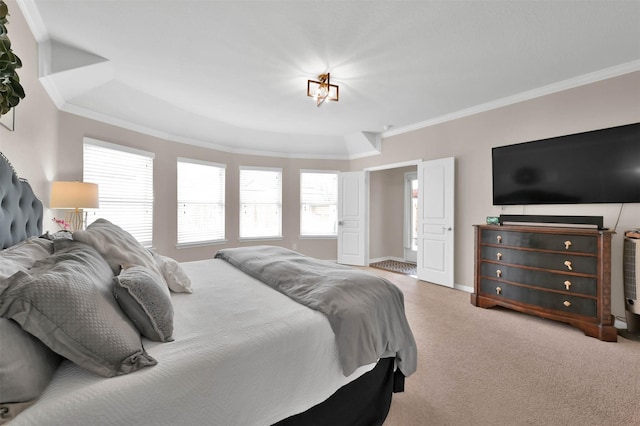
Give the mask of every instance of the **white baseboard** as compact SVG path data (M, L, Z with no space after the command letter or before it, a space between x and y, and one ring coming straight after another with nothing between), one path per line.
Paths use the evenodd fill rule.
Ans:
M463 285L458 284L454 284L454 289L460 290L463 291L470 293L473 293L474 289L474 287Z

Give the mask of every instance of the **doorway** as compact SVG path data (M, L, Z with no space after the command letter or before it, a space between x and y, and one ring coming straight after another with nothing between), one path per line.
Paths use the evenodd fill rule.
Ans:
M357 198L365 201L358 210L364 224L363 231L357 233L358 247L362 247L363 255L357 259L357 263L342 262L340 252L337 262L365 266L381 255L388 259L393 258L387 255L390 245L386 244L389 235L397 235L400 242L398 256L404 256L403 238L404 214L401 210L404 196L404 174L413 172L417 166L418 185L417 226L417 279L454 288L454 225L455 159L450 157L440 159L424 161L420 160L366 168L361 172L348 172L358 175L364 184L357 186L358 190L352 197L343 192L339 197L339 211L341 211L340 202ZM374 172L397 169L402 167L410 167L414 170L402 170L397 191L383 189L376 191L374 184ZM400 197L397 203L388 203L378 200L378 194L385 195L399 193ZM385 212L390 208L390 214L378 215L378 210ZM338 248L342 247L340 232L338 238ZM398 229L394 230L397 223L401 224ZM382 217L382 222L373 220ZM394 212L393 206L398 206Z
M404 188L404 260L413 263L417 263L418 237L418 183L417 172L405 173Z

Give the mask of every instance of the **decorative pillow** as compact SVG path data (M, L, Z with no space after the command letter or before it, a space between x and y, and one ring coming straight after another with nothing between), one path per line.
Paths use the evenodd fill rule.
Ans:
M16 245L0 251L0 279L8 278L18 271L25 271L30 268L38 260L48 256L53 253L53 242L42 238L32 237Z
M174 259L152 252L152 254L170 290L174 292L183 293L192 293L191 283L190 279L180 264Z
M173 325L173 308L169 290L159 275L146 267L134 265L129 267L125 266L117 277L113 277L114 285L114 295L119 305L143 336L151 340L163 342L172 341Z
M12 320L0 317L0 424L11 419L22 409L31 404L40 396L50 381L62 358L33 336L21 329L19 325Z
M111 268L114 276L118 275L122 265L138 265L145 266L155 272L162 277L162 274L158 268L150 252L141 245L131 234L114 224L105 219L101 218L92 223L86 230L80 230L73 233L73 239L93 246L104 258Z
M21 329L19 325L10 319L0 318L0 424L7 422L29 406L40 396L50 381L62 358L30 334ZM53 251L53 242L34 237L0 252L0 291L7 286L6 279L19 271L27 271L38 260L49 256Z
M0 316L12 319L54 351L84 368L102 376L109 377L130 373L146 366L154 365L158 362L147 354L142 345L139 333L119 308L112 294L112 272L109 266L96 250L86 244L66 239L56 239L54 243L54 254L35 263L29 272L18 272L7 280L7 287L0 290Z

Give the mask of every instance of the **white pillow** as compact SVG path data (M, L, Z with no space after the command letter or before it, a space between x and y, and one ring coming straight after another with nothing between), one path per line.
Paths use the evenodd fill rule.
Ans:
M180 264L175 260L169 257L158 254L154 252L152 254L157 264L160 269L169 289L174 292L181 293L193 293L190 279Z

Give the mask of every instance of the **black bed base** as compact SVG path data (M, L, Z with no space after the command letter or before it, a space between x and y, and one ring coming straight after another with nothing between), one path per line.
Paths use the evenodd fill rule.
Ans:
M345 426L349 425L356 426L378 426L382 425L389 411L393 392L403 392L404 376L398 371L394 372L394 358L382 358L373 369L352 382L340 388L328 399L304 412L285 419L272 426Z

